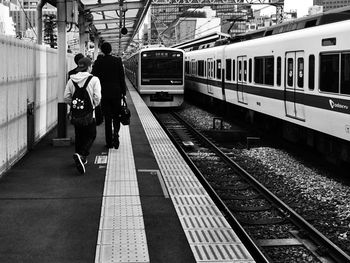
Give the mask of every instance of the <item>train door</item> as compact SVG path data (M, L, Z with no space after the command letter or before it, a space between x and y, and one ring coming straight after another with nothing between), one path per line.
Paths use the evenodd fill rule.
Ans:
M215 72L214 64L214 60L212 58L208 58L207 61L207 90L209 94L213 94L213 88L212 84L214 77L214 70Z
M240 102L246 104L247 104L247 96L244 90L246 85L247 79L247 57L245 56L239 56L241 57L237 57L237 64L238 62L237 71L237 92L238 102Z
M304 51L299 51L297 52L290 52L286 53L285 79L285 104L286 116L302 120L305 120L305 111L303 102L304 84Z

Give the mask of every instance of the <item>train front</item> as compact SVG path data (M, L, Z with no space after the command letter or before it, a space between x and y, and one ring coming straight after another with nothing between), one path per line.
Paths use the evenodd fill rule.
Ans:
M183 103L184 95L184 53L182 50L170 48L158 48L156 49L144 50L140 52L139 92L147 105L150 107L179 107Z

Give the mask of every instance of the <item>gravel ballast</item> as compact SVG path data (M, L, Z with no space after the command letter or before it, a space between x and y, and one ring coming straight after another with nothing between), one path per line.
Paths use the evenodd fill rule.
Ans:
M348 254L350 254L350 187L338 180L336 175L304 160L301 156L296 156L286 150L271 146L258 147L247 149L242 147L242 143L235 146L230 145L228 151L233 153L233 158L237 163L260 181L271 191L289 205L317 229ZM213 117L218 117L206 111L190 105L185 104L178 113L194 126L199 129L204 130L208 130L212 129L213 123ZM235 124L224 122L224 129L229 130Z

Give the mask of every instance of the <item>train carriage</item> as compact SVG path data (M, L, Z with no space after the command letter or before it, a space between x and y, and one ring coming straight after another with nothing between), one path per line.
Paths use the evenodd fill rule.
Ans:
M186 52L186 88L215 98L226 103L240 106L252 112L257 112L325 134L344 140L345 143L337 145L344 159L350 160L349 144L350 138L350 19L339 22L331 23L289 32L201 50ZM315 142L315 135L306 140Z
M151 47L139 50L125 61L126 74L145 102L150 107L179 107L183 103L184 89L184 51L180 49L161 47Z

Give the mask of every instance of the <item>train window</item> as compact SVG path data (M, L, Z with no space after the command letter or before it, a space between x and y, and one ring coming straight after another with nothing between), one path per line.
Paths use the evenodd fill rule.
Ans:
M188 74L189 74L189 61L186 61L185 64L185 73Z
M341 93L344 94L350 94L350 53L346 53L348 54L342 54L341 59Z
M244 76L243 76L244 78L244 82L248 81L247 80L247 62L248 61L244 60Z
M271 85L275 84L274 83L274 58L272 57L268 57L266 58L265 59L265 79L264 84Z
M213 60L211 63L211 74L212 78L215 78L215 64Z
M252 82L252 59L249 59L249 82Z
M322 54L320 57L320 87L319 87L321 91L337 93L339 93L339 65L340 55L338 54Z
M207 65L207 76L210 77L211 76L210 71L211 70L210 67L210 63L208 60Z
M304 84L304 59L302 58L298 58L297 63L298 61L298 70L297 83L298 87L303 88Z
M191 70L190 68L191 72L190 71L191 75L195 75L196 73L196 61L193 59L191 62Z
M287 84L289 87L293 87L294 71L294 63L292 58L288 58L287 65L288 76L287 80Z
M231 59L226 59L226 80L232 81L231 80L231 74L232 70L231 65Z
M218 79L221 79L221 60L220 59L216 61L217 63L216 62L216 67L217 71L216 69L216 75Z
M277 60L277 85L280 86L281 86L281 75L282 71L281 67L282 65L281 61L281 57L278 57Z
M264 69L263 66L264 66L263 62L263 58L254 58L254 82L259 84L263 84L264 83L263 78L263 73Z
M309 74L308 72L309 76L308 85L310 90L314 90L314 86L315 72L315 57L314 55L310 55L309 58Z
M232 61L232 80L235 81L235 74L236 76L235 72L236 74L235 68L236 70L236 63L234 62L236 62L234 58Z
M242 73L241 75L242 67L242 61L238 61L238 81L242 81L242 77L241 79Z
M198 75L200 76L204 76L204 62L203 60L199 60L198 63Z
M273 85L274 83L274 57L257 57L255 58L254 59L254 82L260 84Z

